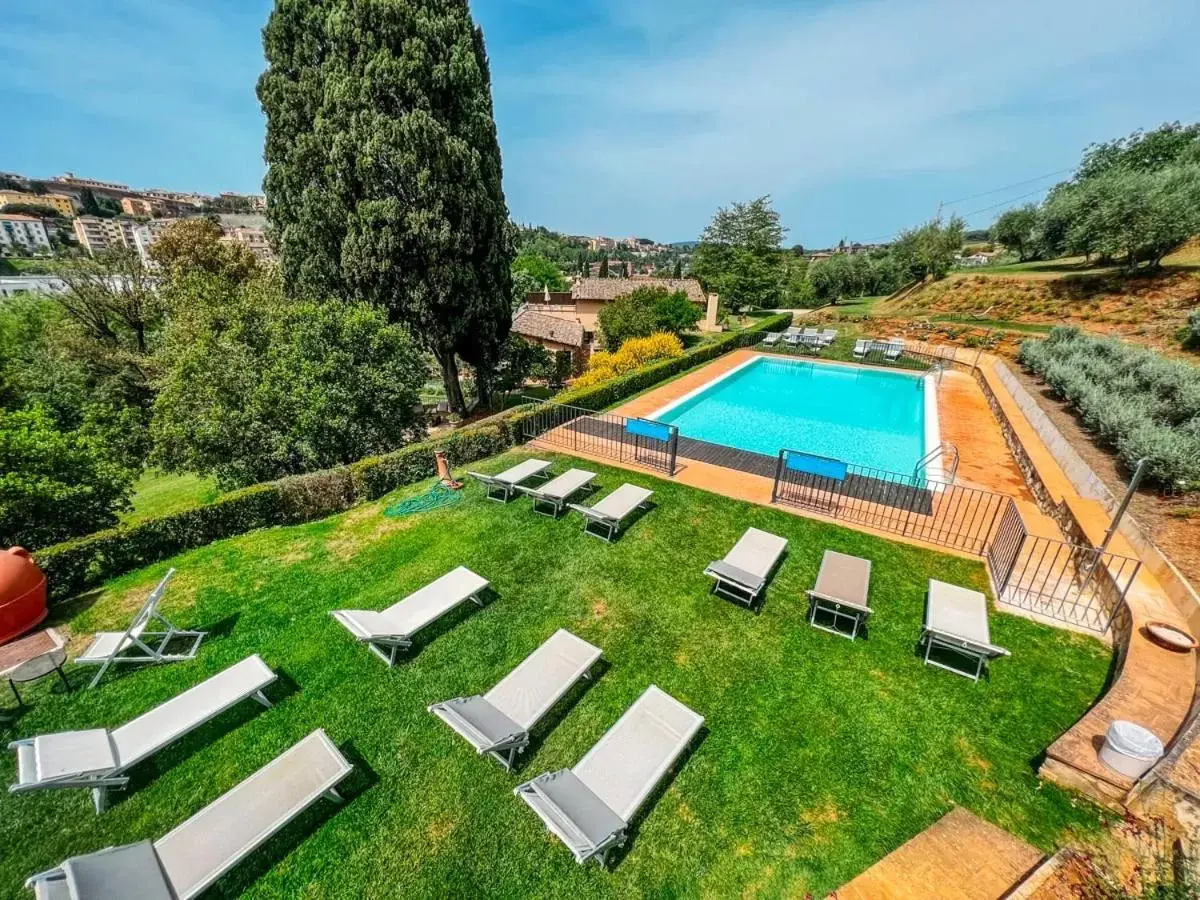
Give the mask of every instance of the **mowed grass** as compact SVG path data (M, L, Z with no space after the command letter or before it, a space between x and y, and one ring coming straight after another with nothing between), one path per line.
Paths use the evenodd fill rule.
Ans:
M135 483L131 510L122 517L122 523L129 524L157 516L169 514L191 506L206 504L216 499L221 494L214 479L193 474L171 474L148 470Z
M92 690L65 695L44 682L26 691L33 706L9 730L10 737L119 724L254 652L283 676L269 711L247 702L134 771L134 787L98 818L82 790L0 797L0 896L22 897L21 880L72 855L164 834L315 728L322 727L356 764L342 808L323 802L215 885L213 897L559 897L823 896L960 804L1049 851L1068 831L1096 829L1100 813L1034 776L1039 755L1102 691L1111 655L1101 643L1006 615L992 614L992 639L1013 651L979 684L921 664L916 652L928 577L985 588L983 566L649 477L553 456L558 472L574 463L596 470L604 493L627 480L653 488L655 506L612 546L583 534L578 515L555 521L531 513L527 497L507 505L487 502L474 482L460 504L398 520L381 515L388 502L422 491L427 484L321 522L254 533L199 549L116 580L68 622L77 642L97 629L120 628L168 566L178 567L164 610L180 626L214 629L195 661L125 671ZM579 865L512 791L521 780L574 764L652 682L707 717L702 737L636 822L633 838L611 871ZM560 626L602 647L608 668L556 709L514 775L474 751L425 709L431 702L486 690ZM390 671L328 615L336 608L380 609L461 563L490 579L496 593L482 610L469 605L423 637L415 653ZM873 559L870 638L852 643L806 626L804 590L812 585L825 547ZM703 567L726 552L750 524L786 536L791 543L758 615L711 595ZM478 465L496 472L529 454L513 453ZM14 779L14 760L6 754L0 778ZM90 673L75 671L71 679L80 689Z

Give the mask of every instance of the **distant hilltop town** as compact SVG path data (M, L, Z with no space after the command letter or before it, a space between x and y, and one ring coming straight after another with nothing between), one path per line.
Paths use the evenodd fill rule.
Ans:
M137 189L121 183L81 177L71 172L39 180L16 173L0 173L0 257L45 257L85 253L91 255L121 248L136 251L145 263L150 264L149 250L163 230L174 220L201 215L217 215L227 241L243 244L262 260L274 258L264 234L266 197L259 195L224 192L214 195L155 188Z

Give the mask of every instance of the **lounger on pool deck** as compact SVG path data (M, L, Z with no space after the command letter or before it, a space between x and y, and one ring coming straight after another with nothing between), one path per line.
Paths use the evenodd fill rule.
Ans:
M905 342L900 339L892 339L885 344L885 359L889 361L895 361L903 354L905 347Z
M831 550L825 550L815 587L807 592L810 603L809 623L814 627L854 640L872 611L868 604L868 597L871 569L871 561ZM832 615L832 624L827 626L817 622L818 612ZM847 621L851 629L847 632L837 627L840 621Z
M765 346L772 346L779 343L783 336L783 332L770 332L765 335L761 343Z
M507 502L513 495L514 491L519 484L531 478L539 477L546 478L545 472L552 463L537 459L529 459L497 475L487 475L469 471L469 475L487 486L487 498L499 502Z
M787 540L758 529L750 527L723 560L710 563L704 573L716 580L713 590L721 595L750 607L759 596L765 587L767 579L787 547Z
M922 640L926 645L924 662L978 681L987 661L993 658L1012 655L1008 650L991 644L988 621L987 598L980 592L930 579ZM936 647L951 650L975 662L975 672L966 671L939 662L930 658L930 653Z
M597 474L573 467L540 487L532 487L517 485L516 489L532 497L534 511L555 518L560 514L570 497L588 485L595 479ZM543 512L538 506L550 506L550 512Z
M608 852L626 841L629 824L647 798L692 741L705 719L652 684L573 769L544 774L514 789L517 796L524 800L567 846L580 864L595 856L603 866Z
M853 355L857 358L862 358L867 355L871 348L872 342L866 339L857 339L853 351Z
M340 610L332 612L332 616L390 666L394 665L397 651L411 647L414 635L420 630L468 600L482 606L481 592L488 587L490 582L461 565L388 608L380 612L361 610Z
M125 632L102 632L95 635L91 643L75 660L76 665L99 665L100 669L88 686L93 688L111 665L133 663L160 663L194 659L205 632L179 630L158 610L168 582L176 572L172 567L150 594ZM187 645L174 652L168 652L169 645L176 641L185 641ZM147 627L156 620L165 627L163 631L146 631Z
M600 501L589 507L576 504L568 504L569 508L575 510L585 517L584 532L611 542L619 531L624 520L638 508L644 508L653 491L626 483ZM593 526L604 531L592 531Z
M139 900L191 900L322 797L341 803L342 799L335 788L353 769L322 729L318 729L157 841L144 841L67 859L60 867L32 876L26 883L40 900L112 900L135 897Z
M480 754L489 753L511 771L518 753L523 752L529 743L531 730L580 679L590 677L590 670L602 655L602 650L561 628L483 696L462 697L432 705L428 709L475 747Z
M245 699L252 698L268 708L272 705L261 691L276 680L277 676L258 655L252 655L113 731L98 729L49 734L13 742L8 746L17 752L18 781L8 789L13 793L54 788L91 788L97 814L105 808L108 789L124 789L129 779L124 774L132 767L198 728Z

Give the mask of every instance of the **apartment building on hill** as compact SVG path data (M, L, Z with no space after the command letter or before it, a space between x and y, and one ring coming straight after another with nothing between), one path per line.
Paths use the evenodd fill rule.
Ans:
M114 218L102 218L91 216L80 216L74 220L74 231L76 239L83 248L93 255L110 250L123 248L136 249L134 230L136 223L128 219Z

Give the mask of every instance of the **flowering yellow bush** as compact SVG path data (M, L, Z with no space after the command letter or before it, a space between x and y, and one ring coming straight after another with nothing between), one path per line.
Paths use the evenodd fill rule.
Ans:
M592 354L587 370L571 384L573 388L589 387L635 370L653 362L682 356L684 352L683 343L677 335L665 332L659 332L646 337L628 339L615 354L600 350Z

